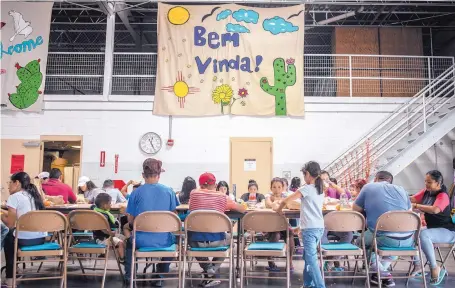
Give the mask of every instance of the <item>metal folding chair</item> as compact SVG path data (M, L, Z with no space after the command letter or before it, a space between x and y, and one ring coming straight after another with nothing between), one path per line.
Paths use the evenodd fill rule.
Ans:
M366 280L367 287L370 287L369 278L369 270L364 238L365 223L365 219L362 214L354 211L335 211L325 215L324 218L325 229L332 232L345 232L362 231L359 238L360 242L360 247L350 243L335 243L323 244L319 243L319 251L321 262L321 271L323 278L337 278L352 279L352 286L356 278L365 278ZM341 256L346 257L353 256L355 259L355 265L353 275L345 275L346 273L334 276L332 275L325 275L324 270L324 261L339 261L336 259L324 259L324 257L330 257L333 256ZM365 264L366 271L365 275L357 275L358 267L358 260Z
M228 258L229 260L229 271L228 278L217 278L216 280L229 282L229 287L233 287L233 252L233 226L231 220L223 213L211 210L198 210L190 213L185 220L185 237L186 241L184 247L184 262L183 267L182 287L185 288L185 280L200 280L201 278L192 277L191 270L191 266L189 266L188 277L185 272L186 264L203 262L201 261L194 261L193 258L199 257L203 258L207 257ZM199 248L191 247L189 244L188 232L220 233L229 233L231 237L227 240L229 244L225 246L206 248ZM206 261L212 263L219 264L224 262Z
M70 234L69 241L68 256L78 261L82 273L74 272L67 273L68 275L101 276L102 280L101 287L103 288L105 284L106 274L108 270L112 270L107 268L108 264L110 246L112 247L117 263L118 269L113 269L113 271L119 271L123 280L123 273L113 241L111 236L108 237L108 241L110 245L98 244L94 242L83 242L77 243L73 234L72 230L94 231L98 230L111 231L110 226L106 218L102 214L92 210L76 210L69 213L68 216L70 226L69 228ZM95 260L95 267L84 267L81 260ZM96 260L104 260L104 268L96 268ZM103 270L103 274L97 273L87 273L86 270L97 271ZM104 255L104 259L97 256L99 255Z
M423 284L425 288L427 287L425 273L422 273L422 276L412 276L411 273L414 257L418 256L420 259L422 267L424 267L423 258L423 254L421 250L420 239L421 219L418 215L410 211L393 211L383 214L378 218L373 237L372 252L376 253L376 272L378 276L378 281L379 287L382 287L381 276L379 269L379 257L388 256L399 256L398 260L387 260L393 262L403 261L410 262L408 271L407 271L406 276L394 276L394 278L402 278L407 279L406 285L408 285L410 278L418 278L422 277ZM381 247L377 245L377 238L378 232L380 233L384 232L403 233L413 233L413 246L409 247L399 247L395 248L387 247ZM408 260L401 260L407 257L410 259ZM400 271L391 271L394 273Z
M17 236L20 231L37 232L45 232L54 234L56 241L33 246L18 247L18 238L16 237L14 247L16 254L14 258L13 275L12 287L16 287L16 283L20 281L33 281L38 280L61 279L60 283L60 287L67 288L67 237L68 223L66 218L62 213L55 211L32 211L23 215L17 220L16 227ZM35 277L29 278L17 278L16 271L18 264L32 263L41 263L43 262L59 262L58 266L60 271L60 276ZM26 257L46 257L46 260L28 260L30 261L20 260ZM28 272L24 275L42 275L46 273L35 272Z
M249 244L246 244L246 238L242 237L241 245L242 256L240 276L240 287L243 288L245 279L252 278L281 279L286 279L286 287L290 287L290 258L291 252L289 246L285 243L281 242L277 243L261 242L253 242ZM268 233L280 231L286 231L286 237L287 241L294 241L290 238L288 226L289 226L288 221L285 217L278 214L276 212L264 210L265 211L251 211L244 216L242 220L242 231L248 231L263 232ZM247 271L246 265L248 258L252 259L255 257L261 257L262 259L255 258L258 260L269 261L268 257L285 259L286 263L286 277L274 276L256 276L248 275L248 272L255 272L253 271Z
M163 273L156 272L154 271L150 273L137 273L136 268L137 264L141 263L147 266L149 265L153 258L175 258L178 260L168 261L153 261L153 263L177 263L178 267L178 272L169 272L168 275L173 275L177 274L177 277L167 277L159 279L164 281L173 280L178 280L178 287L182 286L182 279L181 246L182 240L180 236L178 243L174 244L169 247L164 247L160 248L154 247L141 247L136 250L136 241L133 241L132 246L131 278L130 287L133 288L135 282L157 280L156 278L146 278L147 275L156 276ZM133 228L133 235L132 239L136 239L136 232L142 232L169 233L175 233L180 232L182 224L178 216L174 213L166 211L151 211L142 213L135 218ZM144 276L144 278L138 279L137 276Z

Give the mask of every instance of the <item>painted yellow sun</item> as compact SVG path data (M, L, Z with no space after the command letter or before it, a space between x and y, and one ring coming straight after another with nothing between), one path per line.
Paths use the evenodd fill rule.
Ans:
M179 6L178 6L171 8L168 12L168 19L171 24L178 25L182 25L186 23L189 19L190 18L190 14L188 10L186 8Z
M178 77L177 75L176 82L171 86L163 87L162 90L165 91L173 93L177 98L179 102L180 106L180 108L184 108L185 98L188 94L193 94L200 91L199 88L193 87L191 87L186 83L182 72L178 72Z

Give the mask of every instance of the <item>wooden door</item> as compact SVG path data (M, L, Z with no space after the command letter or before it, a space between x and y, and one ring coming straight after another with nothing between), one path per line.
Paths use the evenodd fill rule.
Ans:
M230 145L230 186L232 191L234 183L236 186L236 195L238 199L243 194L247 192L248 182L250 179L254 179L258 184L260 193L266 194L270 189L270 182L272 178L273 164L273 142L272 138L230 138Z

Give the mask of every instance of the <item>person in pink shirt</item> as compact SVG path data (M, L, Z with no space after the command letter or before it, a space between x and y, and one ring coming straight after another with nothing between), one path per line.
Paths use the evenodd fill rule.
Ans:
M321 173L321 178L324 182L324 192L326 197L328 197L336 199L340 199L340 198L342 194L346 194L347 198L349 199L351 195L350 194L349 192L337 185L337 182L335 178L330 178L330 176L328 172L324 170Z
M45 194L49 196L62 196L65 203L76 203L77 198L73 191L71 187L61 182L62 174L60 170L54 167L49 174L49 180L42 184L42 188Z

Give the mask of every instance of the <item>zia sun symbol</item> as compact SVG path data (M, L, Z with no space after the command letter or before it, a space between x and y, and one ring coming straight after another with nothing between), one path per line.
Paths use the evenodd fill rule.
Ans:
M173 93L177 98L179 102L180 106L180 108L184 108L185 98L188 94L193 94L200 91L200 89L195 87L191 87L186 83L181 71L180 71L177 76L176 81L172 86L162 87L161 91L165 91Z

